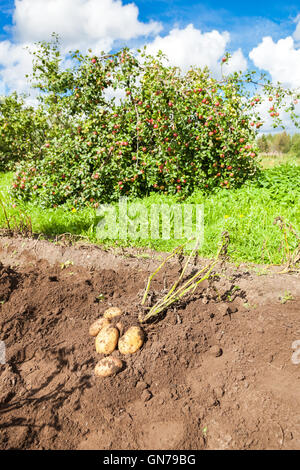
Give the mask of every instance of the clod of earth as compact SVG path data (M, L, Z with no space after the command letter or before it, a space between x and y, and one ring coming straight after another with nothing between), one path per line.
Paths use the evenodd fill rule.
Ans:
M110 325L108 325L103 328L98 334L95 341L95 345L97 353L108 355L112 353L116 348L118 343L119 336L119 332L118 329Z
M134 326L129 328L119 340L118 347L119 351L123 354L132 354L134 353L141 348L144 342L144 334L143 330L139 327L138 326Z
M118 373L123 367L123 363L120 359L113 357L106 357L108 358L104 358L97 363L95 367L95 375L99 377L106 377L114 375Z
M216 345L215 345L210 348L210 353L212 356L219 357L223 354L222 348L220 346Z

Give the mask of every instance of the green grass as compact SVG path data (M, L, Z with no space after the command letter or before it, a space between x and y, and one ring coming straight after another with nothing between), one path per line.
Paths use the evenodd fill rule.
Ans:
M261 161L261 166L265 169L272 168L272 167L284 164L289 163L297 165L300 165L300 155L294 155L290 153L285 154L281 153L282 154L262 154L260 155Z
M280 245L283 238L279 227L273 224L275 217L280 216L293 225L296 230L300 233L300 167L288 164L263 171L262 176L256 181L245 185L241 188L233 190L221 189L208 197L197 191L184 202L192 204L204 204L204 242L199 253L203 256L210 257L215 254L218 241L223 230L229 231L231 240L229 252L231 260L237 262L246 262L280 264L282 259L282 253ZM32 203L18 204L16 208L12 207L13 201L9 194L9 190L12 174L0 174L0 195L5 204L9 217L15 216L17 219L20 209L31 216L34 232L52 236L67 233L83 236L93 243L101 243L97 238L96 230L97 218L94 209L84 209L74 213L62 207L55 209L42 209ZM110 240L102 243L106 246L127 246L148 247L160 251L170 251L183 240L154 240L148 239ZM171 205L176 203L176 197L153 194L151 196L133 201L141 203L145 207L149 209L152 204L166 204ZM5 220L3 211L0 207L0 226L5 228ZM290 234L289 241L292 249L296 247L296 238Z
M12 199L9 194L9 190L13 175L12 173L0 173L0 196L4 202L10 217L14 216L18 219L20 210L30 215L32 220L33 230L36 233L41 233L50 236L66 233L70 233L83 236L92 237L93 231L93 224L95 221L95 211L91 209L85 209L74 213L62 207L54 209L51 208L47 209L41 208L33 203L21 203ZM2 209L0 207L0 227L5 227L5 217ZM13 208L13 203L17 203L17 208Z

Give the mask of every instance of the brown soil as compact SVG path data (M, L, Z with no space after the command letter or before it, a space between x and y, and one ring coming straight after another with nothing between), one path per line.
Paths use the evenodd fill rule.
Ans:
M203 285L181 305L169 310L159 322L145 326L146 342L140 351L129 357L122 357L126 366L117 376L105 379L94 376L94 366L101 357L95 352L94 341L88 334L89 326L109 306L119 306L124 313L123 320L125 326L137 324L137 306L149 274L159 261L149 253L149 259L115 255L90 246L61 246L42 241L0 238L0 340L5 342L7 363L0 366L0 449L300 449L300 365L292 362L292 343L300 338L300 283L297 274L280 275L274 270L256 272L251 266L218 268L214 283ZM161 273L152 286L158 294L178 276L178 265L174 261L165 274ZM291 293L292 299L288 300L287 292Z

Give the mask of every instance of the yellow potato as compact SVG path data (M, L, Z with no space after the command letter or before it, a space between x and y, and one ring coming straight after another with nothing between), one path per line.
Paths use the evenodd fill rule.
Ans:
M103 327L107 326L110 324L110 320L104 317L98 319L90 326L89 331L90 336L94 336L93 337L97 336L100 331Z
M101 353L107 355L111 353L116 349L119 337L119 333L118 329L110 325L108 325L101 329L97 336L95 341L95 345L97 353Z
M143 330L139 327L138 326L134 326L129 328L119 340L118 345L119 351L123 354L131 354L135 353L138 349L140 349L144 342L144 334Z
M105 317L103 318L111 319L122 315L122 311L118 308L116 307L111 307L106 310L103 315Z
M95 367L95 375L101 377L106 377L117 374L122 368L123 364L121 360L117 358L111 357L106 357L108 358L104 358L97 363Z

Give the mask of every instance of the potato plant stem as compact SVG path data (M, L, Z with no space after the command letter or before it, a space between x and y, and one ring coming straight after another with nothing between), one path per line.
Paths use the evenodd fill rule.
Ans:
M184 245L182 245L180 246L175 248L169 256L164 259L164 260L154 272L149 276L145 292L141 303L143 306L147 298L149 291L152 279L154 278L157 273L161 270L168 260L175 256L176 253L181 250Z
M196 242L195 247L191 252L183 269L177 281L175 281L175 282L165 297L164 300L167 300L171 295L178 285L182 279L184 275L189 263L191 258L194 256L199 244L199 239L197 239Z
M151 307L148 313L142 318L139 320L143 323L160 313L175 302L179 300L190 291L193 290L201 283L209 277L213 269L218 262L221 255L227 248L228 242L228 234L224 233L222 236L222 242L218 250L214 260L210 261L205 267L200 270L183 285L176 290L175 290L182 278L186 269L193 252L191 253L183 270L179 278L162 300L158 301L155 305ZM145 302L150 286L151 280L154 276L161 268L175 253L176 248L173 253L169 255L156 271L149 278L147 288L143 299L143 303ZM199 278L205 271L206 273L203 277Z

